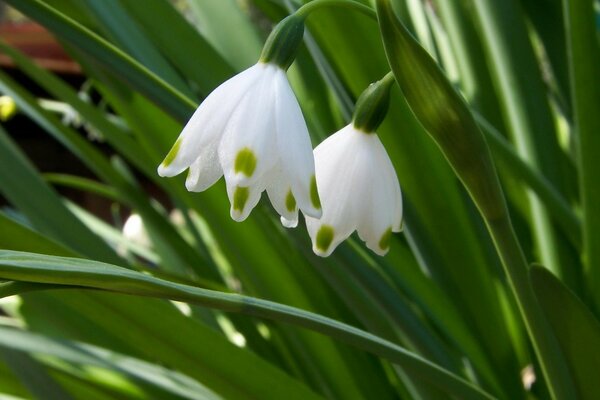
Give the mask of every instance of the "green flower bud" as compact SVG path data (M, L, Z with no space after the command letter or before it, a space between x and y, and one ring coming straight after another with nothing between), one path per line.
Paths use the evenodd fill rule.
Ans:
M269 36L264 46L260 59L261 62L274 64L279 66L286 71L294 60L298 49L302 41L304 32L304 17L294 14L292 14L281 21L277 24Z
M383 121L387 113L389 107L390 91L391 84L394 80L387 75L385 78L377 82L373 83L362 93L357 101L353 117L353 124L355 128L366 133L373 133Z

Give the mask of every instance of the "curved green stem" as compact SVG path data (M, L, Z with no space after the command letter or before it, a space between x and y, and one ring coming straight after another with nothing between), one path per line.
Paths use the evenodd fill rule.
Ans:
M371 8L363 4L350 0L314 0L300 7L295 13L296 15L304 17L308 16L312 12L320 8L325 7L342 7L352 9L365 15L366 15L375 20L378 20L375 11Z

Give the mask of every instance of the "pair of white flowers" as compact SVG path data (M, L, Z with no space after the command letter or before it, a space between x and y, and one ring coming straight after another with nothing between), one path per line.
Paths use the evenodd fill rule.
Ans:
M189 168L186 186L189 191L200 192L211 186L224 174L231 207L231 217L237 221L244 221L258 202L265 189L273 206L280 215L284 227L295 227L298 222L298 209L304 213L315 254L327 256L355 230L370 249L382 256L388 251L391 233L401 231L402 203L400 188L395 171L384 147L376 134L359 130L352 123L332 135L315 148L314 157L307 127L298 103L287 79L285 70L275 64L260 62L230 79L213 91L196 110L158 170L160 176L174 176Z

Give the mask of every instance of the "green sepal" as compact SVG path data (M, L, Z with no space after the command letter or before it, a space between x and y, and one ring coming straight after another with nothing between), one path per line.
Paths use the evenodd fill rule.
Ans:
M294 14L292 14L281 21L277 24L267 39L262 51L260 62L267 63L271 63L277 65L286 71L294 60L298 49L302 42L304 31L304 17Z

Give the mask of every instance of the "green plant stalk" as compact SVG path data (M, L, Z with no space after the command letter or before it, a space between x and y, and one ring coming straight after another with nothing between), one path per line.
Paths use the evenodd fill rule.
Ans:
M600 312L600 213L598 209L600 202L600 176L597 172L597 160L600 153L600 118L597 107L600 103L600 52L596 38L593 1L581 1L563 1L569 57L569 63L576 133L578 146L580 186L584 225L583 229L584 267L588 292L598 316Z
M435 62L413 38L395 15L389 0L376 0L380 28L389 63L411 109L437 144L468 191L484 219L496 247L509 282L550 390L554 398L565 399L575 398L574 386L559 346L535 298L528 274L528 265L514 232L501 186L486 142L465 102L444 75ZM398 60L412 60L401 64Z
M234 312L288 323L308 328L390 360L406 368L414 377L426 380L439 387L464 399L489 399L493 397L455 375L388 341L364 331L326 317L299 309L265 300L234 294L218 292L166 281L120 267L88 260L72 258L51 256L22 252L2 250L0 254L0 278L27 282L80 287L134 295L163 298L190 302L226 312Z

